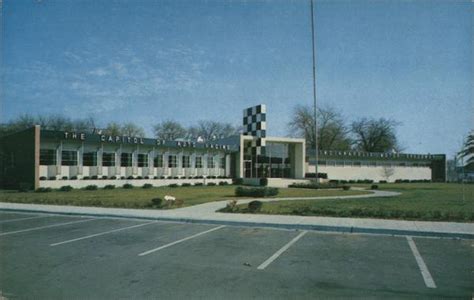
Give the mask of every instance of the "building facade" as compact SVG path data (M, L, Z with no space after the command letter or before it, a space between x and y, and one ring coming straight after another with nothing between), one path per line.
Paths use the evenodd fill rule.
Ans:
M119 186L128 183L140 186L146 183L158 186L174 183L218 183L222 181L231 182L232 178L245 178L249 183L258 182L258 178L285 179L283 185L299 180L304 180L308 173L314 172L314 155L310 150L307 154L305 139L291 138L267 137L266 130L266 105L259 105L244 110L243 117L244 132L239 135L210 142L174 141L124 136L115 136L77 132L43 130L38 126L0 138L0 182L3 188L17 188L22 185L32 188L47 187L58 188L67 184L78 188L93 184L100 187L110 184ZM416 180L446 181L446 160L444 155L368 153L347 151L319 151L318 172L326 173L329 179L349 180L370 179L375 181Z

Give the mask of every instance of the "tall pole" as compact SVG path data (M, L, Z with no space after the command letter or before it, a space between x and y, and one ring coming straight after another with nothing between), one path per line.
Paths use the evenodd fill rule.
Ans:
M313 102L314 100L313 107L314 129L314 146L315 156L314 154L315 162L315 166L316 180L319 181L318 176L318 143L317 120L317 111L316 88L316 66L315 68L316 63L315 52L314 21L313 4L313 0L310 0L311 8L311 30L312 36L311 34L312 42L312 58L313 90Z

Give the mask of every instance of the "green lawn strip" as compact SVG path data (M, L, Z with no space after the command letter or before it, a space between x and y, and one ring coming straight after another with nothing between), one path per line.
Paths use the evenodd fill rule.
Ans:
M127 208L151 208L151 199L156 198L162 198L166 195L171 195L179 199L184 201L183 206L190 206L215 201L231 199L238 199L234 194L235 186L193 186L189 187L162 187L146 189L136 187L132 189L128 189L118 188L110 190L99 189L92 191L80 189L75 189L69 192L63 192L55 190L46 193L6 191L0 191L0 201L4 202L25 203L46 204L63 205L86 206ZM319 190L288 188L281 188L278 197L311 197L326 196L349 195L363 194L367 192L355 191L329 190Z
M259 213L268 214L300 215L305 216L325 216L396 219L470 222L474 222L474 185L464 185L464 201L463 197L463 190L461 184L447 184L427 183L425 184L380 184L379 188L386 190L401 192L401 196L352 199L324 200L309 200L277 201L264 203ZM248 213L246 205L238 205L235 212Z

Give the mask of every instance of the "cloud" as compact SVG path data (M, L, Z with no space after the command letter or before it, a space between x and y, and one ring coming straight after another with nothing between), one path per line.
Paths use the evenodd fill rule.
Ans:
M123 109L129 104L147 103L160 97L172 97L173 93L180 92L193 92L206 81L205 75L210 64L203 49L185 47L181 45L157 49L152 45L135 49L128 47L106 56L104 52L90 51L86 49L79 51L67 51L62 54L65 64L49 61L39 61L19 66L9 67L6 71L10 96L15 94L15 98L23 98L27 101L38 101L56 106L64 106L66 111L72 106L88 111L92 106L97 113L106 113ZM143 48L149 49L149 53L144 53Z

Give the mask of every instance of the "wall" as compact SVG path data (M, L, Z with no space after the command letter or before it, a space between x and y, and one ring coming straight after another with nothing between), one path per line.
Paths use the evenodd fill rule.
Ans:
M380 166L369 167L365 166L356 167L350 166L318 166L318 173L328 173L328 179L351 180L357 180L370 179L376 182L387 179L384 175L384 167ZM389 177L388 182L393 182L397 179L420 180L431 180L431 169L428 167L392 167L394 174ZM314 166L307 167L307 172L310 173L315 172Z
M131 184L136 187L141 187L145 184L151 184L156 187L163 186L167 186L171 184L176 184L180 185L184 183L192 183L190 184L200 183L207 184L211 182L214 183L219 184L219 182L227 182L228 184L232 184L232 179L136 179L132 180L40 180L40 187L49 187L55 189L65 186L69 185L75 188L83 188L89 185L95 185L101 188L107 185L114 185L118 188L123 186L125 183Z
M4 188L11 188L16 189L20 187L20 185L33 189L37 187L38 183L39 147L39 126L36 126L29 129L13 134L2 137L0 141L1 162L0 169L0 185Z

